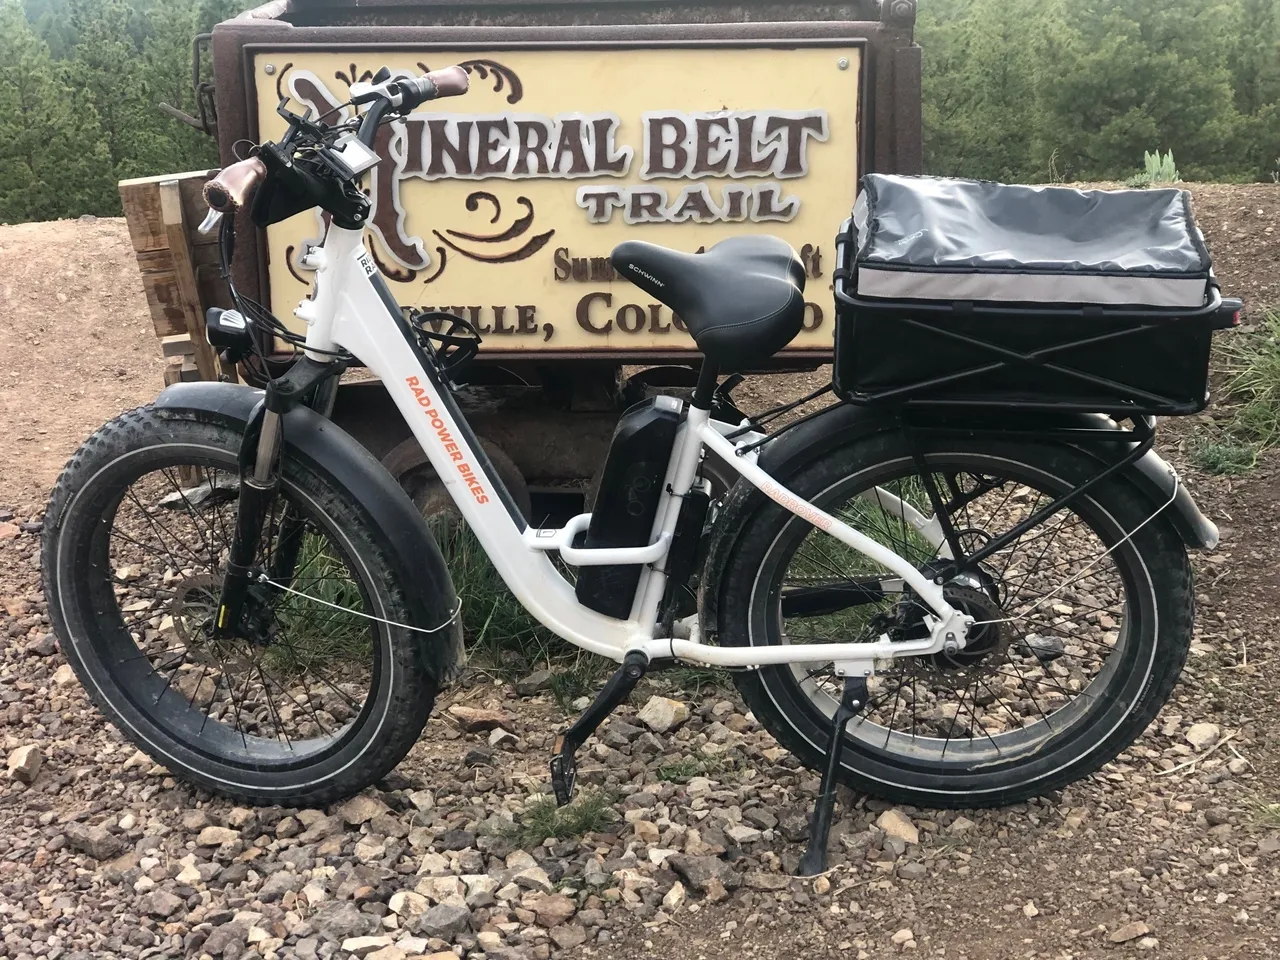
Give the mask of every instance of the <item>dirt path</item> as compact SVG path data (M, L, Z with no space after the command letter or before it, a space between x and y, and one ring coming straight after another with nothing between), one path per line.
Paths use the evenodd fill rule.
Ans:
M817 779L779 755L731 692L665 691L691 704L694 718L645 755L629 733L593 755L593 776L619 788L618 822L587 837L534 848L540 869L571 898L572 919L554 925L535 910L540 894L523 888L507 908L475 907L469 932L414 940L423 955L502 958L593 957L609 960L916 956L976 960L1088 960L1095 957L1270 958L1280 955L1280 819L1264 805L1280 802L1280 590L1276 541L1280 531L1280 457L1270 457L1243 479L1205 476L1184 465L1183 449L1205 420L1193 417L1167 428L1161 443L1225 538L1219 552L1195 557L1199 609L1192 658L1172 701L1138 743L1097 776L1037 802L997 811L904 810L920 837L896 858L872 825L886 806L861 798L836 824L851 853L821 885L784 879L776 868L800 846L772 828L730 850L732 889L696 892L678 909L660 907L677 874L652 867L652 851L696 829L713 844L727 826L719 811L804 811ZM93 710L53 649L38 580L37 537L19 532L0 542L0 747L40 744L45 766L32 787L0 780L0 958L211 957L246 960L348 958L339 945L357 929L410 943L422 923L393 918L392 893L420 885L419 864L443 849L455 872L506 878L515 856L485 831L520 807L544 776L550 735L564 717L545 693L527 699L478 675L450 693L407 762L373 794L388 810L353 824L277 808L246 812L175 783L145 761ZM79 441L101 422L156 395L163 370L122 221L0 226L0 443L0 509L36 521L56 472ZM1263 302L1279 298L1280 187L1196 187L1197 208L1227 290ZM490 750L486 734L466 734L444 710L453 699L506 709L517 744ZM658 775L674 762L698 757L726 726L734 731L731 770L701 782ZM1220 746L1196 755L1185 735L1197 723L1217 724ZM749 403L810 385L811 377L787 385L756 380L744 388ZM631 819L661 824L662 844L643 841ZM238 837L219 847L200 838L211 824ZM593 887L588 864L599 864L607 880ZM378 960L418 955L391 946ZM431 808L420 808L420 787L434 791ZM631 708L618 718L640 726Z
M0 227L0 357L0 505L25 518L42 509L49 489L71 452L92 430L121 411L151 400L162 386L163 363L150 320L126 226L122 219L102 219L91 222L68 221Z

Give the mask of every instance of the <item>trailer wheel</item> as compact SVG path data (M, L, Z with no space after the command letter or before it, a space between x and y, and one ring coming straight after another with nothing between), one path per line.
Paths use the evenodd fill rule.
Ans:
M458 517L459 513L435 470L414 437L409 437L394 448L381 460L383 464L406 492L425 517L440 516ZM531 503L528 485L517 466L503 450L491 441L480 437L480 444L492 465L527 520L531 515Z

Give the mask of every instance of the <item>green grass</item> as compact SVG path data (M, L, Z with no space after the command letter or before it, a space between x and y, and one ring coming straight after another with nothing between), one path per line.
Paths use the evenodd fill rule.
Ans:
M660 676L670 687L677 691L697 694L707 690L727 690L731 684L729 677L724 671L702 667L678 667L663 671Z
M1219 350L1219 368L1225 376L1225 398L1235 405L1230 420L1210 438L1193 448L1192 457L1197 467L1212 473L1227 474L1245 473L1256 465L1258 455L1280 445L1280 313L1268 312L1257 328L1223 337Z
M659 779L676 783L685 783L695 777L721 778L732 770L730 762L723 758L694 755L684 757L671 763L660 766L656 772Z
M596 790L582 793L566 807L559 807L553 798L541 797L529 803L518 816L513 835L515 841L525 847L538 846L548 839L566 839L603 831L618 820L618 814L613 810L614 797L607 792Z
M562 709L570 711L572 702L582 696L594 696L616 665L605 658L587 654L548 631L521 607L502 581L471 530L456 520L440 517L430 519L430 526L441 548L462 603L462 621L472 662L502 679L513 680L544 667L552 670L551 692ZM663 674L679 690L698 692L706 688L725 688L726 680L721 672L695 668L682 668Z
M1233 424L1236 433L1246 437L1261 449L1268 449L1280 444L1280 313L1268 312L1256 329L1226 339L1222 350L1223 368L1228 377L1226 387L1229 396L1240 402Z
M1191 460L1196 467L1208 473L1219 475L1239 475L1249 472L1257 464L1258 452L1254 446L1246 443L1237 443L1205 442L1194 447L1191 452Z
M580 697L594 697L614 668L613 662L604 658L576 651L572 659L553 673L550 683L550 690L560 708L568 712L573 710L572 703Z
M344 561L339 558L327 538L307 531L300 546L293 587L307 595L286 594L278 603L277 614L281 627L281 642L272 645L264 656L264 664L280 672L301 673L309 669L318 670L343 663L368 666L371 661L372 634L365 618L349 611L364 611L364 605L359 586ZM308 596L344 608L339 610L313 602Z
M1280 828L1280 803L1271 802L1259 797L1253 797L1249 802L1255 823L1259 826L1270 829Z
M505 679L515 679L543 666L571 664L579 658L578 650L543 627L521 606L505 585L470 528L453 518L431 518L430 526L443 553L462 604L461 618L471 656L478 664Z

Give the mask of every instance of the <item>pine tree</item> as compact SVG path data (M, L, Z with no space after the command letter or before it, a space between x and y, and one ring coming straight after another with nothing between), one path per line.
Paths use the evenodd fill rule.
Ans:
M146 127L152 148L145 159L151 173L179 172L217 164L216 145L211 138L159 111L158 104L163 101L194 116L197 112L191 80L191 41L198 31L199 6L192 0L171 0L162 6L154 7L147 19L149 34L144 43L141 81L147 110L139 120Z
M119 206L110 160L93 107L79 102L54 65L48 47L28 25L19 0L0 0L0 222L16 222L73 216L88 212L104 214L118 212Z
M75 31L71 23L69 0L25 0L25 10L27 19L37 33L48 45L54 60L67 59L70 55L76 41Z
M1232 173L1241 166L1235 139L1239 126L1227 63L1231 44L1226 34L1228 11L1224 4L1161 0L1073 0L1067 20L1068 33L1044 50L1044 66L1052 80L1042 85L1041 149L1056 149L1068 173L1079 179L1120 178L1137 170L1144 150L1173 150L1180 170L1188 179L1210 179Z
M1048 158L1039 154L1034 134L1040 114L1039 91L1044 82L1041 53L1062 26L1061 5L1055 0L933 0L922 8L917 32L925 51L924 113L927 131L926 150L929 171L951 175L1010 180L1044 179Z
M73 57L67 67L67 78L97 111L116 175L123 178L145 173L154 146L146 134L144 95L140 53L129 33L132 11L122 0L72 0L72 19L78 38Z

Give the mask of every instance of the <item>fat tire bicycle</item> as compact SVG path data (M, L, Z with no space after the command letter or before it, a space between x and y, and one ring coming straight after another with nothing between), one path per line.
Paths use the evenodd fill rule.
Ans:
M437 694L464 663L459 600L441 551L421 514L378 461L328 419L339 376L356 359L381 380L465 521L514 597L549 631L620 665L592 704L555 744L550 785L562 804L573 794L576 750L649 671L681 661L727 668L759 723L823 779L803 872L822 870L836 782L891 800L935 807L999 806L1056 789L1098 770L1135 739L1165 702L1188 652L1195 606L1186 548L1213 547L1217 533L1153 449L1154 419L1015 409L920 411L837 402L775 430L736 409L722 373L759 366L800 331L805 273L789 244L766 236L735 237L693 256L630 240L613 251L613 265L682 316L704 359L689 399L658 396L628 410L618 428L593 510L556 529L531 526L454 400L454 376L478 343L461 319L407 313L398 306L363 243L369 202L359 188L379 126L432 99L465 93L468 75L457 67L417 77L384 71L360 85L336 119L288 112L288 134L221 172L205 188L229 275L238 212L262 226L318 206L328 215L325 239L305 254L316 285L295 312L308 328L300 337L233 289L238 311L209 311L209 338L243 360L275 336L295 345L301 356L262 389L230 383L181 383L100 428L73 456L55 486L44 523L43 575L54 626L67 658L100 710L147 754L187 781L242 802L317 807L354 793L388 773L419 739Z

